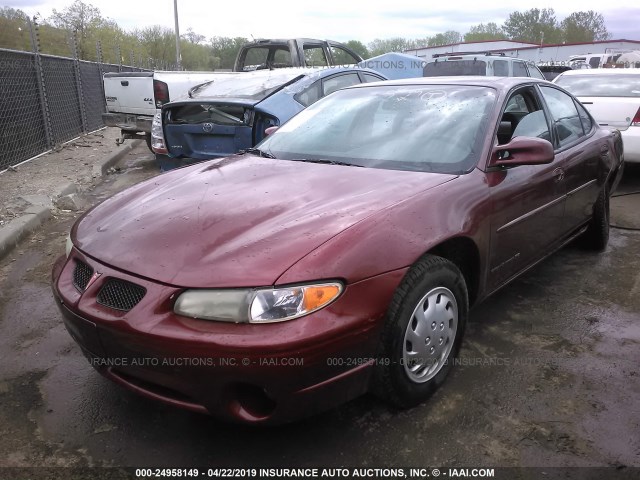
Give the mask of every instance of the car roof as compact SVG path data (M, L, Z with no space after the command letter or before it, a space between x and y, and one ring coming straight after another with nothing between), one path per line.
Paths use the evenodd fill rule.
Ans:
M584 69L570 70L562 73L562 76L575 75L616 75L631 74L640 75L640 68L597 68L595 69Z
M347 88L364 88L376 86L408 86L431 85L446 85L475 86L490 87L501 91L505 90L509 90L515 86L534 83L547 84L551 84L548 81L531 77L502 77L480 76L443 76L441 77L426 77L392 80L356 85Z

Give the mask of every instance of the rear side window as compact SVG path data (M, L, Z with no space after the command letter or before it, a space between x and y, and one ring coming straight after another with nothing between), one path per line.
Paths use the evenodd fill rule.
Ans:
M361 83L357 73L353 72L355 73L351 73L333 76L323 80L323 84L324 96L328 95L333 92L340 89L353 85Z
M508 64L507 61L503 60L494 60L493 63L493 70L494 76L509 76Z
M516 61L518 62L513 62L513 76L516 77L528 77L529 75L527 71L526 66L524 62Z
M540 87L551 114L558 138L559 146L561 148L574 142L584 136L582 123L575 104L572 98L565 93L557 89L549 87L542 86Z
M294 99L306 107L314 103L322 97L321 81L319 79L310 86L301 92L295 95Z
M448 61L442 60L440 61L428 63L423 70L423 76L427 77L436 76L458 76L475 75L486 76L486 62L481 60L454 60Z
M593 122L590 117L586 110L582 105L578 103L577 106L578 111L580 118L582 122L584 132L587 134L590 132L593 126Z

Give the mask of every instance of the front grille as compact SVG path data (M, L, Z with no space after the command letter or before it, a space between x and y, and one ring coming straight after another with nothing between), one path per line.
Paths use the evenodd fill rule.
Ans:
M80 261L76 261L76 265L73 274L73 284L81 293L85 290L94 272L92 268L85 263Z
M129 311L139 303L146 293L146 289L138 285L122 280L114 278L109 278L104 285L98 294L97 301L100 304L113 309L123 311Z

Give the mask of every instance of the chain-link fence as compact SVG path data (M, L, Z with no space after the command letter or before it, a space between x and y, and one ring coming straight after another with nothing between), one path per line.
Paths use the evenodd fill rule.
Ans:
M76 137L102 127L102 113L106 112L102 78L104 72L133 71L143 71L141 68L79 60L70 58L0 49L0 172Z

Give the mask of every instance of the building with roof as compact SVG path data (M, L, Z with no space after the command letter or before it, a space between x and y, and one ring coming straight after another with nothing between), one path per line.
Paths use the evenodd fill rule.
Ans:
M597 41L586 43L546 44L537 44L508 40L498 40L456 43L437 47L425 47L407 50L406 54L415 55L426 60L430 60L436 54L474 52L504 53L506 55L520 58L538 63L556 63L569 61L569 57L576 55L618 53L640 50L640 41L622 39L618 40Z

